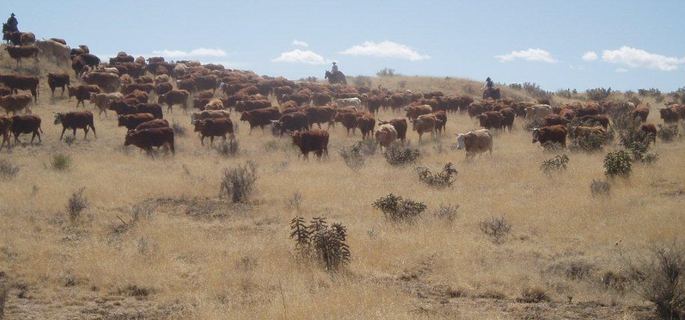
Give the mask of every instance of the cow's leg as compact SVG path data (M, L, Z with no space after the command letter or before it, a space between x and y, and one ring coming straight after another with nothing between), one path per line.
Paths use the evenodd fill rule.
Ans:
M65 127L64 126L60 137L60 141L61 141L65 132L67 128Z
M76 137L76 133L77 129L75 126L73 129L73 137L75 140Z
M96 130L94 126L94 125L91 124L90 127L92 129L94 137L97 138Z
M50 87L51 91L51 97L55 98L54 97L54 95L55 87L50 86L52 87Z
M62 86L61 97L63 97L65 90L65 86ZM54 95L54 92L53 93Z
M205 137L203 134L201 137L201 145L204 146L204 142L203 142Z
M213 145L214 135L213 135L211 136L210 137L210 144Z

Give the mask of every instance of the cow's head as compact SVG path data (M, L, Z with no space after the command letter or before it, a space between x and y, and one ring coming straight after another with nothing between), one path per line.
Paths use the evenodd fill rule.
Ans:
M62 113L55 113L54 112L55 116L54 124L57 125L61 123L64 116L64 114Z
M466 134L455 134L457 137L457 149L460 150L465 148L465 140L468 133Z
M239 120L242 121L250 121L248 120L252 117L251 116L250 112L246 111L243 111Z
M200 132L202 129L205 123L205 120L197 120L192 122L193 126L194 124L194 132Z
M133 137L136 132L135 130L128 132L125 137L125 139L124 146L128 146L132 144L133 144Z
M275 135L277 135L281 134L285 131L283 128L283 123L278 120L270 120L271 122L272 133Z
M532 138L532 143L535 143L539 141L539 134L540 128L534 128L532 132L533 140Z

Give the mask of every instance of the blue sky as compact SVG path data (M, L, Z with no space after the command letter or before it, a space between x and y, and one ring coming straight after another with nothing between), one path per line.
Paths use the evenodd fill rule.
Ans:
M377 70L388 67L408 75L453 76L483 80L487 75L500 82L536 82L545 89L611 87L622 90L655 87L667 92L685 85L685 29L682 25L685 8L684 1L468 1L300 1L96 1L23 1L1 1L0 15L16 12L21 30L34 32L38 38L62 37L71 45L86 44L98 55L111 56L122 50L135 55L165 55L171 59L198 59L203 62L222 62L228 67L253 70L259 74L280 75L295 79L310 76L321 77L333 59L347 75L373 75Z

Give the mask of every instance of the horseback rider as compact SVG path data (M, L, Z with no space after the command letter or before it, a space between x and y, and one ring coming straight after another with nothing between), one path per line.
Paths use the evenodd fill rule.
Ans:
M485 84L481 89L481 91L488 90L494 87L494 83L489 76L488 78L487 76Z
M336 63L337 62L332 62L332 66L331 73L334 74L338 73L339 69L338 71L338 67Z
M18 31L18 22L16 18L14 13L11 13L11 15L8 19L6 24L8 28L12 31Z

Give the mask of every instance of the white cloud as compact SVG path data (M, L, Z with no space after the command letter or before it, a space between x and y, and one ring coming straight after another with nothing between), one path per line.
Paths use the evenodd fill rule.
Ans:
M615 69L615 72L621 73L625 73L629 71L628 70L624 68L619 68Z
M529 49L520 51L513 51L510 53L502 55L497 55L494 57L501 62L505 62L512 61L518 59L523 59L529 61L540 61L548 63L555 63L558 61L552 57L550 53L544 50L538 48L534 49L530 47Z
M293 39L292 45L304 47L308 47L309 46L306 42L295 39L294 41Z
M284 52L277 58L271 60L274 62L280 62L301 63L317 65L326 64L330 63L330 60L324 59L324 57L309 50L304 50L297 49L288 52Z
M190 51L172 50L159 50L153 51L153 55L159 55L164 57L173 58L203 57L224 57L228 55L225 51L221 49L202 48L198 48Z
M420 54L410 47L387 40L379 43L367 41L360 45L355 45L340 52L340 54L359 56L368 56L388 58L400 58L412 61L416 61L430 59L430 56Z
M620 49L614 50L604 50L602 54L602 61L615 64L619 64L634 68L640 67L664 71L670 71L678 69L679 65L685 64L685 58L669 57L657 54L650 53L644 50L634 48L626 46L622 46Z
M582 57L583 60L588 61L594 61L598 59L598 56L596 52L592 51L587 51Z

